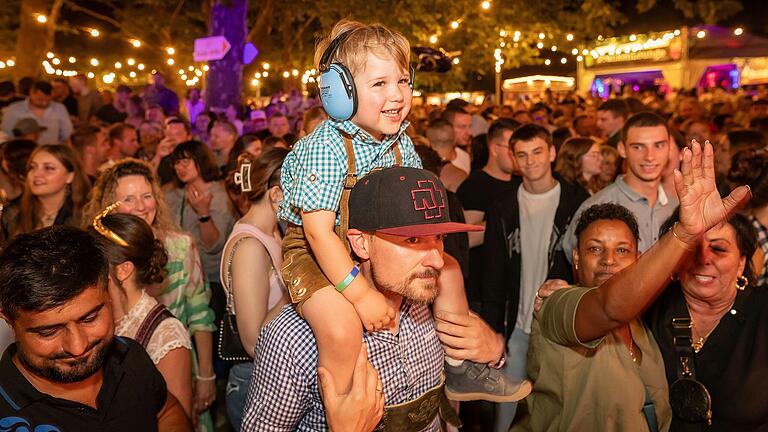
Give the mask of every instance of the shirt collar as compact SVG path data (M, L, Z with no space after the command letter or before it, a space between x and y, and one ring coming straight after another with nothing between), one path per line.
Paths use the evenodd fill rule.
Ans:
M624 179L624 174L619 174L616 179L615 182L617 186L631 201L636 202L642 200L647 198L633 189L628 185ZM662 186L659 182L658 189L657 201L660 205L665 206L669 203L669 199Z
M407 120L402 123L397 133L392 135L385 136L383 140L379 142L363 129L350 120L341 121L330 119L330 123L337 129L346 133L362 142L374 144L390 144L398 140L408 127L411 124Z
M16 343L12 343L4 352L0 361L0 403L5 403L13 409L19 411L25 407L37 401L52 397L37 390L23 375L12 360L17 351ZM107 383L107 374L109 370L121 364L128 351L128 345L119 337L114 337L104 362L105 378L100 394L105 391ZM112 373L117 375L121 374L121 370L113 370Z

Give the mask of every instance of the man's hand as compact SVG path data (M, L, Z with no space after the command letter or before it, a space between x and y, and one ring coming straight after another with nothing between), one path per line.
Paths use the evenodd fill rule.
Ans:
M365 344L363 344L358 355L353 375L351 391L347 394L341 395L337 393L333 378L328 370L322 367L318 367L318 377L320 385L320 391L326 411L326 419L331 431L336 432L368 432L374 430L382 418L384 405L383 386L376 371L367 360L367 353Z
M469 315L457 314L444 311L435 311L436 322L435 326L438 336L444 347L446 355L458 360L469 360L478 363L496 363L502 356L505 350L503 336L494 332L492 328L476 314L470 310Z

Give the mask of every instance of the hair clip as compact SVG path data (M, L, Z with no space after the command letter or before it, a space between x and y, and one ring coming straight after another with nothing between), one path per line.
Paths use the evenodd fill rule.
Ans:
M250 192L252 189L250 174L251 170L251 162L242 162L239 171L234 173L234 183L239 186L242 192Z
M102 218L104 218L121 205L121 201L116 201L116 202L108 206L93 218L92 227L100 234L117 244L121 246L127 247L128 243L120 236L102 224Z

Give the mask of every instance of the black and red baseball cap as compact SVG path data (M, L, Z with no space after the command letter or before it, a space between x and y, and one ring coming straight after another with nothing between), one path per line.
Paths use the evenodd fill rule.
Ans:
M365 231L374 231L387 234L406 237L415 237L473 231L482 231L483 227L450 221L446 190L439 178L429 171L416 168L394 167L373 172L359 180L351 192L349 202L349 227Z

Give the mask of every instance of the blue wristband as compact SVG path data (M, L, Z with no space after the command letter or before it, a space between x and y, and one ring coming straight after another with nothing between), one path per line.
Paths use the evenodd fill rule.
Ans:
M359 269L357 266L353 266L353 267L349 274L340 282L335 286L336 290L341 293L350 285L359 273Z

